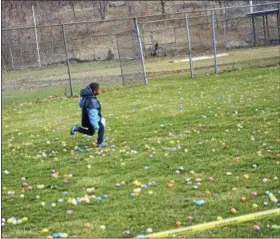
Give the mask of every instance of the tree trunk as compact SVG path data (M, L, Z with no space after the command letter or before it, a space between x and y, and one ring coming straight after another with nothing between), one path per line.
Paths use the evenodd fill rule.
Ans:
M161 6L162 14L165 14L165 1L163 0L159 1L161 2Z

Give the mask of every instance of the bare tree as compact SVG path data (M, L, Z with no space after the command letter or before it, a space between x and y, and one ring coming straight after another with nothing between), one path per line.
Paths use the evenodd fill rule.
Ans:
M70 1L70 5L72 9L75 19L76 17L75 5L75 1Z
M97 9L100 15L100 19L103 20L105 19L107 11L108 3L110 2L107 0L103 0L105 1L97 1L96 3Z
M135 2L133 1L126 1L126 3L128 10L128 15L131 17L135 15Z
M162 14L165 14L165 3L169 0L160 0L161 6Z

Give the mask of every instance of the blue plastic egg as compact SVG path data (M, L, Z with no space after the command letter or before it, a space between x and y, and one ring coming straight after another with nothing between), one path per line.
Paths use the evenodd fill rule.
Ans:
M133 193L130 193L131 198L132 197L135 197L135 193L131 192Z

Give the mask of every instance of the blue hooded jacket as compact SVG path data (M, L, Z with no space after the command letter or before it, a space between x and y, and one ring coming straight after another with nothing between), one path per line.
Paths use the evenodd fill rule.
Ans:
M99 102L89 86L88 86L80 91L80 99L79 104L82 110L82 126L87 128L91 126L96 130L100 129L99 128L99 121L100 123L102 117L101 112L101 107L100 102Z

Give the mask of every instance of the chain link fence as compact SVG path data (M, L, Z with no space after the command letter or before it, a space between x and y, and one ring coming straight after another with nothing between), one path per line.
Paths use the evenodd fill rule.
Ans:
M190 58L194 75L209 74L213 72L218 72L241 69L251 67L259 66L263 67L271 65L279 64L280 59L279 52L279 2L273 3L260 4L252 6L238 6L200 11L193 11L186 14L180 13L141 18L140 22L140 26L142 30L144 49L147 65L147 71L148 75L161 75L176 72L188 72L190 69ZM252 17L248 14L253 9L255 13L261 11L273 11L269 13L264 12L259 16L254 16L254 28L252 22ZM187 37L186 16L189 29L189 41ZM161 60L161 68L156 67ZM190 48L188 47L190 41Z
M111 88L120 87L124 85L142 84L146 80L144 72L144 59L141 55L141 37L137 35L137 25L134 19L123 19L125 20L94 22L88 22L47 26L41 26L16 29L6 29L2 30L2 60L3 80L2 89L5 91L11 89L24 89L50 87L61 87L67 96L72 95L72 90L77 94L80 88L94 81L101 83L104 88Z
M2 29L2 90L40 88L46 87L61 88L68 95L72 95L72 87L75 94L83 86L93 81L97 81L109 88L121 87L128 85L147 83L147 76L153 76L192 71L192 76L239 69L257 66L266 66L279 64L279 24L279 2L250 6L238 6L223 8L170 14L141 17L137 19L122 19L93 22L65 23L48 26L34 26L12 29ZM254 13L267 10L271 13L264 13L253 17L249 14L253 9ZM72 80L72 86L68 83Z

